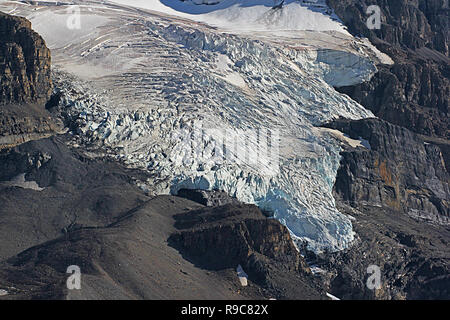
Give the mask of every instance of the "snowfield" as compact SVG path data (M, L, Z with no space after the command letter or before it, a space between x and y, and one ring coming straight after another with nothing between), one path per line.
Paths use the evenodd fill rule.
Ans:
M282 0L190 0L186 1L172 0L111 0L115 3L153 10L194 20L218 27L222 30L227 30L237 33L260 31L269 31L274 32L286 30L336 31L347 34L346 28L338 21L338 17L326 6L326 0L309 1L289 0L284 1L283 10L271 10L275 6Z
M332 191L340 159L339 134L316 128L324 122L340 117L357 119L374 116L348 97L337 92L333 87L356 84L369 79L376 72L376 64L385 59L366 40L352 38L321 0L311 6L288 0L282 9L272 9L273 1L221 1L216 5L194 4L200 1L125 1L73 1L81 10L81 29L67 29L67 21L73 13L73 6L58 5L34 6L12 3L0 4L0 10L7 12L15 8L14 14L27 16L52 50L56 87L62 94L60 105L67 117L76 122L75 135L78 144L83 142L100 155L105 153L131 166L149 170L153 177L147 181L136 181L139 186L153 194L175 193L182 188L221 189L247 203L253 203L268 211L287 226L298 243L307 242L309 248L317 252L327 249L332 251L347 248L354 238L351 220L336 209ZM220 148L223 142L231 137L237 148ZM260 143L267 138L269 151Z

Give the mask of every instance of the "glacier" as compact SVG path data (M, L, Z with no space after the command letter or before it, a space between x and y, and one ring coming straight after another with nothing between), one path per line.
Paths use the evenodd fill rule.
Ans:
M328 18L329 29L305 30L304 26L280 20L275 24L294 28L246 30L239 32L208 24L208 19L221 14L219 10L194 15L186 11L173 15L171 9L151 10L165 7L162 0L155 8L142 6L133 1L111 3L100 1L73 1L81 10L81 30L65 30L68 16L72 14L65 5L41 6L37 10L25 5L16 7L14 13L26 16L52 49L55 87L61 98L59 105L66 120L71 119L74 146L82 144L99 156L113 157L131 167L147 170L152 176L145 181L135 181L140 187L152 194L175 194L182 188L222 190L244 202L257 205L287 226L297 244L306 243L314 252L343 250L355 239L351 219L336 209L332 191L340 159L340 147L336 135L319 128L322 123L341 117L356 119L374 117L372 113L333 88L367 81L376 71L379 55L367 41L351 37L337 21L321 13L323 19ZM261 139L271 137L270 147L275 158L265 158ZM222 148L222 142L231 137L237 148ZM275 19L293 19L290 13L284 13ZM319 0L318 10L328 10ZM235 9L235 5L228 5L223 10ZM226 13L226 19L236 16ZM260 9L273 10L263 5Z

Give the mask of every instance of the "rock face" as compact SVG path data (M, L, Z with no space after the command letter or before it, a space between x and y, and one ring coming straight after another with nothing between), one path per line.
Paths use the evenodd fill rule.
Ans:
M384 300L397 299L450 299L450 255L448 250L450 233L448 229L414 220L395 211L382 208L367 206L360 210L356 210L343 204L340 210L354 217L353 227L357 234L355 243L352 247L344 251L319 257L314 262L323 269L329 271L320 275L329 285L327 291L342 299L380 299ZM378 266L380 270L380 288L375 288L366 286L370 275L367 270L369 266Z
M448 18L449 12L448 1L444 0L400 0L396 1L380 0L328 0L329 6L333 8L338 16L342 19L352 34L364 35L371 40L382 40L394 46L401 46L416 49L427 47L440 52L448 56L449 51L448 44ZM382 26L381 30L371 30L367 28L366 22L369 16L365 12L370 5L377 5L381 8L382 14Z
M340 211L354 217L352 225L356 233L354 244L348 249L338 253L308 258L326 271L321 276L329 286L329 292L343 299L448 299L450 295L450 258L448 250L449 228L449 176L446 170L441 151L437 146L426 143L417 135L406 129L378 119L366 119L358 121L337 120L325 126L339 130L352 139L366 140L365 147L350 148L346 147L341 153L342 157L334 188L335 197ZM369 275L366 269L370 266L380 267L381 287L375 290L366 286Z
M50 96L52 88L50 64L51 64L50 52L42 38L31 29L31 23L24 18L12 16L0 12L0 149L17 145L28 141L50 136L61 130L61 125L54 120L44 107Z
M450 91L449 71L448 26L449 3L444 0L427 1L423 0L413 1L406 0L392 1L379 0L375 1L337 0L328 0L329 4L348 27L351 33L368 37L380 50L390 55L396 63L392 66L379 66L379 72L371 81L355 86L339 88L339 91L347 94L380 117L392 123L406 127L417 133L449 139L450 136L448 110ZM371 30L367 28L366 22L368 18L366 11L368 5L378 5L382 12L382 25L380 30Z
M370 81L356 86L338 88L339 91L348 95L372 111L376 115L390 122L407 128L417 133L445 138L450 138L448 110L450 91L450 83L448 77L450 59L445 59L445 63L429 61L409 53L402 62L397 58L397 63L392 66L380 66L379 71ZM395 56L401 56L403 52L399 52Z
M327 125L344 133L354 139L366 139L370 145L370 150L364 149L350 150L342 152L341 165L337 175L335 190L340 199L354 207L359 208L367 205L386 208L408 214L413 217L420 218L440 224L450 224L450 211L449 207L450 199L449 175L446 170L441 151L437 146L423 142L418 136L406 129L377 119L367 119L358 121L344 120L338 120Z
M201 204L209 207L222 206L228 204L238 204L239 202L237 199L233 198L226 193L222 191L215 190L211 191L205 190L180 189L177 194L179 196Z
M44 40L35 32L31 28L31 23L24 18L11 16L0 12L0 104L15 103L41 103L45 104L50 96L52 88L50 67L51 63L50 51L46 46Z
M371 119L358 121L338 120L325 126L339 130L353 139L365 139L370 148L347 148L341 153L342 157L334 188L335 197L340 211L354 217L353 226L356 233L354 246L344 251L320 257L315 256L316 263L329 272L323 274L331 293L343 299L450 299L450 257L448 253L449 223L449 135L448 101L450 92L448 46L448 2L443 0L428 1L342 0L328 0L329 4L348 27L352 34L366 36L382 51L391 56L395 65L377 65L379 72L369 81L355 86L339 87L338 91L347 94L383 120ZM382 13L381 30L370 30L366 24L368 17L366 11L369 5L378 5ZM372 265L379 266L381 274L381 287L375 291L367 286L368 277L367 268Z
M175 227L180 230L171 236L169 241L189 258L202 267L212 270L221 270L229 268L235 268L240 264L249 276L250 280L266 288L277 298L307 299L323 297L324 293L318 288L306 263L295 247L287 229L276 220L266 218L256 206L243 204L237 205L228 204L228 205L212 208L206 208L175 216Z
M28 141L51 136L62 129L62 124L58 123L44 108L43 105L28 105L6 105L0 106L0 149L11 147Z

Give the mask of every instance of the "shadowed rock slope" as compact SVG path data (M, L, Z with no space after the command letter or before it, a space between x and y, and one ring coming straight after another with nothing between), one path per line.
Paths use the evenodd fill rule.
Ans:
M139 178L139 174L108 161L93 159L83 154L82 150L73 150L68 147L64 135L26 143L12 149L0 151L0 233L2 244L0 248L0 260L9 257L37 244L57 238L66 232L76 228L104 226L113 222L117 217L149 199L140 189L133 185L133 176ZM23 177L22 181L16 177ZM31 188L33 181L35 188Z
M390 55L395 62L393 66L378 66L379 72L369 81L356 86L339 88L339 91L347 94L367 108L373 111L375 115L392 123L405 127L417 133L429 136L444 138L448 141L450 128L448 113L450 90L450 64L448 43L449 13L448 0L420 0L416 1L402 0L395 1L379 0L374 1L362 0L328 0L329 5L333 8L349 29L352 34L367 37L382 51ZM368 17L366 10L369 5L378 5L382 12L382 24L380 30L369 30L366 24ZM444 156L449 161L447 151Z

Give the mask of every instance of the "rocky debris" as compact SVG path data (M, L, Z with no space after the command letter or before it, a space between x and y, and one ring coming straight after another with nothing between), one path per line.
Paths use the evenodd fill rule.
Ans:
M52 159L52 155L42 151L36 150L35 153L24 152L19 149L14 149L5 151L0 154L0 181L7 181L21 173L25 172L28 173L39 170L42 166L46 164Z
M70 230L80 226L89 227L104 226L114 221L117 217L149 199L135 184L133 179L145 180L145 174L124 168L118 164L99 158L94 159L77 150L67 147L68 137L60 136L26 143L16 147L0 151L0 232L2 245L0 249L0 260L8 257L39 243L51 240ZM16 186L11 186L15 178L24 174L25 182L35 182L40 191L31 190Z
M25 18L13 16L0 12L0 104L15 103L38 103L45 104L50 96L52 88L51 81L51 71L50 67L51 63L50 50L46 47L44 39L31 29L31 23Z
M438 299L448 300L450 296L450 256L448 248L450 235L448 228L427 224L412 219L395 211L383 208L366 206L360 210L356 210L342 203L338 203L340 211L348 214L354 217L353 225L357 236L354 244L348 249L337 253L319 255L307 255L308 260L326 271L317 275L332 294L344 300L363 299L391 300ZM368 272L369 266L376 266L380 268L380 288L366 286L372 272Z
M390 55L396 63L392 66L379 66L379 72L370 81L354 86L338 88L338 90L348 95L371 111L377 116L392 123L403 126L417 133L444 138L450 138L448 110L450 94L448 36L448 19L449 9L444 0L427 1L423 0L417 1L402 0L389 2L382 0L373 1L339 0L328 0L329 4L348 27L352 34L366 36L382 51ZM366 10L369 5L379 5L382 12L382 25L380 30L370 30L366 24L368 17Z
M178 249L190 260L201 267L210 270L222 270L239 266L249 275L249 280L264 287L277 298L306 299L318 298L325 296L313 278L310 270L294 245L287 228L274 219L267 219L255 205L237 205L230 204L219 207L206 208L176 215L175 227L179 230L170 237L169 242Z
M204 190L180 189L177 194L179 196L201 204L209 207L213 207L222 206L228 204L238 204L239 202L237 199L230 196L225 192L217 190L207 191L209 190Z
M408 214L413 217L440 224L450 224L450 211L449 207L450 199L450 177L446 170L441 151L437 146L426 143L413 133L406 129L378 119L366 119L357 121L347 120L337 120L326 125L326 126L340 131L354 139L366 139L371 146L370 150L363 148L352 150L343 151L341 163L337 176L335 186L335 192L339 199L359 209L365 206L383 207Z
M23 105L19 106L15 105L4 105L0 107L0 149L5 147L17 145L28 141L50 136L62 131L63 125L48 113L42 106L32 105Z

